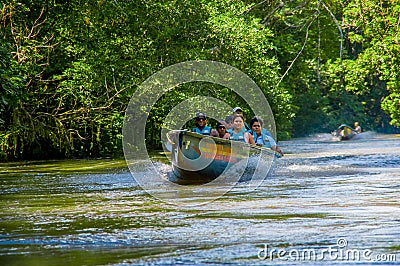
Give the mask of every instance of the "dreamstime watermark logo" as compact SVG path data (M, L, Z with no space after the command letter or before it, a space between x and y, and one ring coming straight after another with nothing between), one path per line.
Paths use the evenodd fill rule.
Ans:
M349 248L347 240L344 238L339 238L336 243L336 245L332 245L325 248L312 248L292 249L274 248L264 243L264 247L258 251L257 255L259 259L264 260L301 261L322 261L326 260L335 261L354 261L361 262L359 261L378 262L396 262L397 258L396 254L373 254L372 249L357 249Z
M203 82L220 85L231 90L242 98L248 105L254 114L261 117L270 132L275 136L275 124L272 111L264 94L254 81L244 73L233 67L223 63L212 61L187 61L167 67L157 72L144 81L131 98L126 111L123 129L123 143L124 153L129 169L137 183L151 195L172 204L185 205L196 205L209 202L223 195L235 186L243 173L244 168L236 173L223 174L207 184L194 186L184 186L176 184L165 177L165 174L160 172L150 159L145 143L145 130L147 120L152 109L159 99L168 92L186 83ZM210 118L217 120L223 119L228 115L232 114L232 106L214 97L196 96L185 100L174 106L166 116L160 137L164 143L169 142L165 135L172 130L181 130L186 123L194 118L197 112L202 111ZM267 163L258 162L248 187L253 189L257 187L269 172L273 161L272 155ZM215 143L211 137L204 142L210 147ZM184 200L190 198L190 202ZM230 182L225 182L228 178Z

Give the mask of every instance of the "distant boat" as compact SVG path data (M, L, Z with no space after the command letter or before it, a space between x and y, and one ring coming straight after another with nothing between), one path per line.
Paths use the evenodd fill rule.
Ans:
M332 132L332 135L338 138L340 141L345 140L349 140L353 138L357 133L354 129L346 124L341 124L336 130Z
M258 155L268 157L272 160L276 157L281 156L273 150L241 142L214 137L206 136L182 130L172 130L167 135L169 140L172 145L172 162L173 174L170 178L171 181L180 184L204 184L210 182L220 176L226 170L239 162L252 156Z

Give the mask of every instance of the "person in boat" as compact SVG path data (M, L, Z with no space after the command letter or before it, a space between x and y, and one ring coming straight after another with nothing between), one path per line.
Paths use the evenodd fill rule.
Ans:
M225 120L227 132L233 128L233 122L234 116L232 115L228 115L230 116L226 116Z
M238 115L242 115L244 118L243 110L239 107L235 107L234 109L233 107L232 113L233 111L233 116ZM247 123L246 122L245 120L244 125L247 130L250 130L251 129Z
M358 134L362 132L361 127L360 127L358 122L354 122L354 131Z
M243 115L243 110L239 107L235 107L234 109L233 107L232 113L233 111L233 116L238 115Z
M207 120L207 118L205 114L201 112L199 112L198 114L197 112L195 119L195 123L196 127L194 128L192 128L192 132L198 133L198 134L210 136L212 134L212 130L211 127L206 126Z
M238 114L234 116L233 127L231 131L232 132L229 132L230 135L229 139L232 140L244 142L249 143L255 145L255 144L254 140L252 136L246 129L244 125L245 121L244 122L244 117Z
M227 129L226 122L222 120L220 121L218 121L217 126L217 137L227 139L229 139L230 135L227 131Z
M249 132L252 136L256 145L261 146L268 148L270 148L275 151L283 155L283 153L281 149L277 146L276 142L273 138L271 133L265 128L263 128L263 124L262 119L258 117L255 117L251 119L250 124L251 130L249 130Z

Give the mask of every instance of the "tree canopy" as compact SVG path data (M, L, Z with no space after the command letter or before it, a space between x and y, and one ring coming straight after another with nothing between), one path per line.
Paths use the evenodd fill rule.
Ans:
M155 72L173 64L190 60L214 60L234 66L250 76L266 95L275 116L279 140L319 132L328 132L341 123L357 121L367 129L393 133L400 124L399 42L400 2L392 0L381 1L365 0L330 1L230 0L115 1L97 0L82 1L34 0L9 0L1 4L0 45L0 160L47 158L115 156L122 154L122 129L124 113L130 98L141 83ZM163 120L171 108L180 102L198 95L212 96L234 106L238 105L249 111L241 98L228 89L212 84L186 84L165 94L151 111L146 128L146 141L150 148L160 147L160 132Z

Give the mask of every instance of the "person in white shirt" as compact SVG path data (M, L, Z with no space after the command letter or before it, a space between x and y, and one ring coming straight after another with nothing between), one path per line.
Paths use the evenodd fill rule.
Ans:
M362 129L361 131L361 127L360 127L358 122L354 122L354 130L357 134L361 133Z

